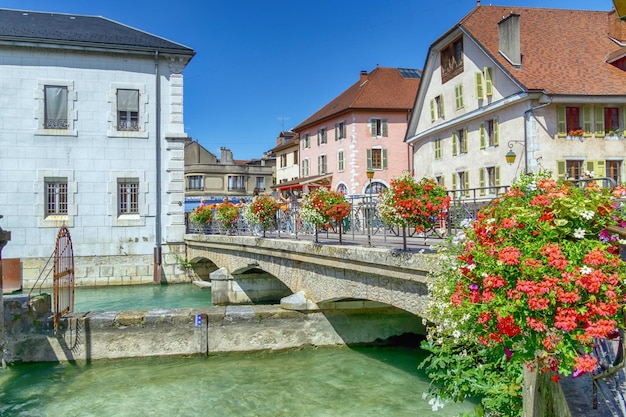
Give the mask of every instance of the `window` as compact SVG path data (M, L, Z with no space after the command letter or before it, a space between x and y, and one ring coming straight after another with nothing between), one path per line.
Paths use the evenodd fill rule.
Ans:
M464 154L468 152L468 145L467 136L468 132L466 127L465 129L460 129L454 132L452 138L452 145L453 147L452 152L453 156L460 154Z
M284 153L280 155L280 163L279 168L283 168L287 166L287 155L288 154Z
M490 67L485 67L483 71L483 75L485 80L485 93L488 97L493 95L493 81L492 68Z
M481 123L480 132L480 148L484 149L487 147L493 147L498 146L499 142L499 126L498 119L491 119L485 121Z
M500 167L496 166L492 167L480 168L479 173L479 179L480 195L483 196L487 193L490 194L497 194L497 189L500 185Z
M129 89L117 89L117 129L120 131L139 131L139 90Z
M245 181L246 177L244 176L228 176L228 190L230 191L237 190L241 191L245 190Z
M337 185L337 192L338 192L343 195L347 195L348 191L348 190L347 186L343 183L341 183Z
M139 214L139 183L137 180L127 179L123 179L118 181L118 215Z
M370 120L370 129L371 137L387 137L388 135L387 119L374 118Z
M325 155L320 155L318 158L318 175L322 175L327 173L327 156Z
M443 119L444 117L444 107L443 96L439 95L432 99L430 103L431 111L431 122L434 122L439 119Z
M441 65L442 83L446 82L463 72L463 40L461 37L449 44L440 53Z
M346 138L346 129L345 122L339 122L335 124L335 140L340 140Z
M443 186L441 187L445 186L445 177L442 175L436 175L435 177L435 181L436 181L438 185Z
M463 98L463 84L459 84L455 86L455 94L456 106L456 110L460 110L464 107Z
M338 164L338 170L339 172L344 171L345 164L344 155L344 151L339 149L337 158Z
M302 177L305 178L309 176L310 174L309 159L304 159L302 162Z
M619 109L612 107L604 107L604 130L605 134L614 135L618 132L620 128L619 119Z
M317 138L317 142L318 146L322 144L326 144L327 142L327 132L325 128L320 128L318 131Z
M367 184L365 190L365 194L379 194L386 189L388 189L386 185L378 181L372 181L370 187L370 183Z
M455 193L455 196L462 196L469 197L470 194L469 189L469 171L459 171L461 172L456 172L452 174L452 190L456 191L460 191L459 193Z
M484 91L483 78L483 74L480 72L476 72L475 75L475 94L477 99L479 100L483 99L485 95Z
M46 200L45 211L45 216L56 215L68 215L68 185L67 178L47 178L45 181L45 196Z
M293 155L293 165L298 165L299 161L299 152L298 150L294 150Z
M584 170L583 160L557 160L557 180L573 179L577 179L581 178L581 175Z
M187 176L187 190L203 190L203 176L199 175L189 175L191 176Z
M303 149L310 148L310 137L308 133L305 133L302 140Z
M46 85L44 88L44 106L45 108L44 129L68 129L68 91L67 86L56 86Z
M435 149L434 153L435 155L435 159L437 160L442 159L441 138L437 138L434 143Z
M265 190L265 177L256 177L255 182L255 189L261 191Z
M606 160L606 171L605 175L607 178L611 178L616 181L617 184L621 184L622 180L621 181L622 174L621 176L622 166L622 161L616 160Z
M387 149L375 148L367 149L367 169L370 170L370 169L377 170L387 169Z

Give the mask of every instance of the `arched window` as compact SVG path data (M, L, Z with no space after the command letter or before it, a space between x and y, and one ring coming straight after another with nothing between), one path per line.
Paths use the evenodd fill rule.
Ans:
M344 195L346 195L348 194L348 190L346 185L342 183L340 183L339 185L338 183L337 190L338 192Z
M370 193L374 194L378 194L384 190L388 188L384 183L376 181L372 181L371 186L371 191L370 188L370 184L368 183L365 189L365 194L370 194Z

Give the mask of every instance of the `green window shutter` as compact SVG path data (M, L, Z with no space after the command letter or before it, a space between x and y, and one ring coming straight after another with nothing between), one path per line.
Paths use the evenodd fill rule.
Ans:
M339 171L343 171L344 169L344 153L343 151L339 151L338 154L338 169Z
M492 96L493 94L492 70L492 68L490 67L484 67L485 88L485 92L486 96Z
M459 85L459 101L460 107L458 108L464 108L464 101L463 88L463 84Z
M445 118L445 113L444 96L442 95L440 95L439 108L440 106L439 113L439 117L443 119Z
M435 141L435 159L441 159L442 155L441 154L441 139L439 138L438 137Z
M495 184L498 188L501 185L500 180L500 166L497 166L493 169L495 169Z
M493 121L493 125L494 133L493 131L494 139L494 146L498 146L499 144L499 120L496 116Z
M373 169L372 164L372 151L371 149L367 149L367 170L371 170Z
M476 98L479 99L484 99L483 76L481 72L476 72L475 75L475 90Z
M457 190L458 186L457 185L457 173L453 173L452 176L452 190Z
M566 161L564 160L558 160L556 161L557 167L557 181L562 181L566 179Z
M568 133L567 134L566 117L566 110L565 106L557 106L557 136L560 137L566 137Z
M480 148L481 150L486 148L486 133L485 124L483 121L480 126Z
M430 101L431 120L431 121L433 124L436 120L436 116L435 101L436 100L432 99Z
M486 172L485 168L480 168L479 171L479 186L481 189L480 191L480 195L483 196L486 194L486 190L484 189L485 185L485 178Z
M461 92L462 84L461 86L460 84L455 86L455 94L456 106L456 110L458 110L462 108L462 100L461 95L462 97L462 90Z
M375 119L371 119L370 122L370 131L371 137L376 137L376 124Z
M321 175L322 173L322 157L320 156L318 156L318 175Z
M388 135L388 123L387 119L382 119L382 135L383 137L387 137Z
M321 133L318 129L317 138L317 145L320 146L321 142Z
M388 168L387 157L387 149L382 149L382 167L383 169L387 169Z
M456 156L458 152L457 149L457 133L455 132L453 132L452 137L452 155L455 156Z
M335 141L337 141L339 139L340 135L339 127L339 123L335 123Z
M462 152L465 153L469 152L468 151L468 130L469 129L465 128L463 130L463 139L464 137L463 144L463 148Z
M604 160L587 160L585 166L586 164L586 170L594 174L594 177L605 177L606 175L606 161Z
M469 190L470 186L469 171L465 171L464 176L464 182L465 196L468 197L470 196L470 192Z
M443 174L441 177L441 186L445 187L445 177Z
M604 137L605 135L604 124L604 107L602 106L594 106L594 116L595 132L595 136L598 137Z
M592 134L591 108L592 107L587 105L582 107L583 126L584 136L589 138Z

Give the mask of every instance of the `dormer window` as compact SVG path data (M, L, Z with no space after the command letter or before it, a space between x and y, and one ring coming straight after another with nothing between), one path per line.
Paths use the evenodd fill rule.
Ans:
M442 83L446 82L463 72L463 38L461 37L447 45L441 52L441 65Z

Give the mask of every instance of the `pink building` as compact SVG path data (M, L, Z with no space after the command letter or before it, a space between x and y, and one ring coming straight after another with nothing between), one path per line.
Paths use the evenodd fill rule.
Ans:
M362 71L359 80L341 94L293 129L300 137L300 178L285 185L293 189L324 185L350 196L369 193L367 170L373 170L372 189L376 192L388 186L390 180L407 170L411 170L412 152L404 141L408 122L412 111L422 71L414 69L377 67L371 72Z

